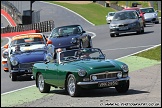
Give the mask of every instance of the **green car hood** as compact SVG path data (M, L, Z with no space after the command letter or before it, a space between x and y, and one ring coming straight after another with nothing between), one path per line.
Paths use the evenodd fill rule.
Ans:
M107 61L103 60L82 60L84 61L71 62L72 65L75 65L83 68L90 69L103 69L106 68L104 69L111 68L118 68L119 69L118 65L114 62L110 60L105 60Z

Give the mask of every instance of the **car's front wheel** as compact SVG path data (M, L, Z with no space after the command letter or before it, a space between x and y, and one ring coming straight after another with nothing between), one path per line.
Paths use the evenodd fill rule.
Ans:
M37 77L37 84L40 92L43 93L48 93L50 90L51 86L46 83L45 82L45 81L42 74L38 74Z
M89 42L88 48L92 48L92 39L90 37Z
M67 78L67 84L66 82L67 86L66 84L67 88L67 91L71 97L79 96L80 90L80 88L77 84L77 82L75 76L73 74L69 74Z
M120 85L115 86L115 90L116 89L118 93L124 93L128 91L129 87L129 80L125 81L123 81L118 84Z
M16 81L17 79L17 73L11 73L11 76L10 77L12 81Z
M115 34L110 34L111 37L115 37Z

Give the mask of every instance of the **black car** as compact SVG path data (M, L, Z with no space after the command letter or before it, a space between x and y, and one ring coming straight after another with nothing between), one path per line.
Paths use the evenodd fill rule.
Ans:
M109 26L110 32L110 36L112 37L117 36L121 33L134 32L138 33L136 34L144 33L144 27L143 23L142 18L138 13L136 10L123 10L125 11L120 11L116 12Z
M53 29L49 37L47 38L53 42L51 43L55 46L56 50L58 48L64 48L66 50L72 49L85 48L91 48L92 46L92 40L90 35L84 31L82 27L80 26L82 25L66 25L68 26L64 26L58 27Z

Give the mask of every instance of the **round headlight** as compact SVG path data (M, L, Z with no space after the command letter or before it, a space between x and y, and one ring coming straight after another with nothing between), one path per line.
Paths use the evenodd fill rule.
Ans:
M79 70L78 73L78 75L83 77L84 76L85 76L87 72L84 70Z
M8 56L8 52L5 52L2 54L3 58L7 58Z
M122 77L122 72L118 72L117 77L120 78Z
M77 43L77 39L76 38L72 38L72 42L71 40L72 43Z
M18 61L16 60L12 60L11 63L14 67L15 66L18 64Z
M128 72L129 70L128 66L125 64L120 67L122 68L124 72Z

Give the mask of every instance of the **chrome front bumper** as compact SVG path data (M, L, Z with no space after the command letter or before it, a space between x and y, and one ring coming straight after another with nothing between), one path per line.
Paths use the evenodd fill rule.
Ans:
M90 85L97 84L102 82L106 82L119 81L129 80L130 78L131 77L127 77L125 78L116 79L106 80L99 81L87 82L78 82L77 85Z

